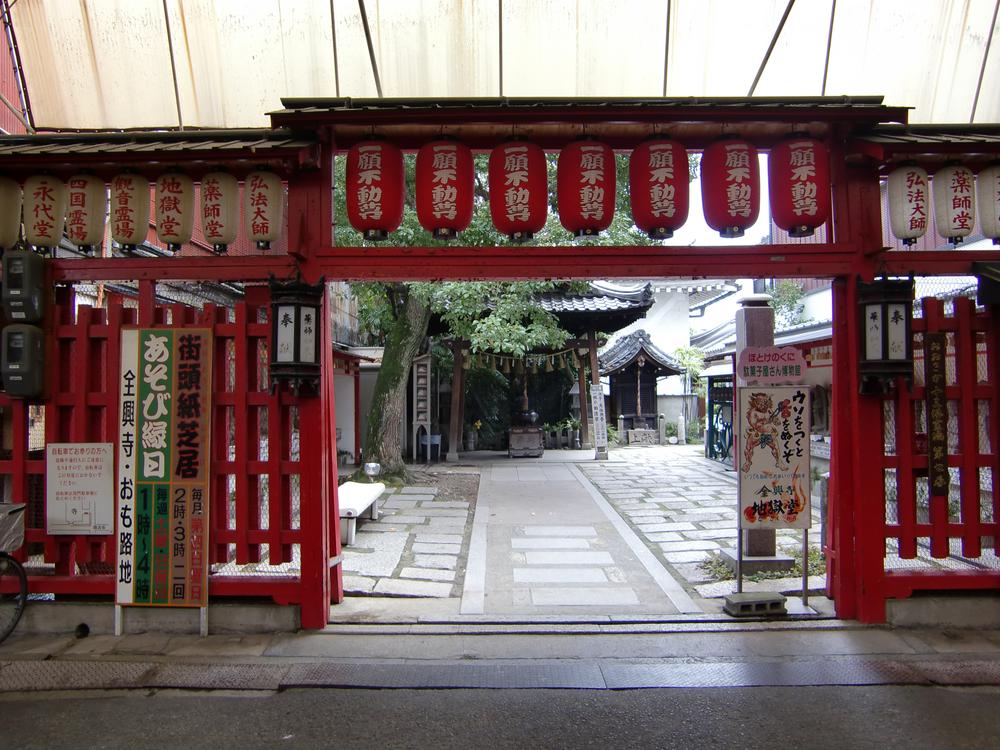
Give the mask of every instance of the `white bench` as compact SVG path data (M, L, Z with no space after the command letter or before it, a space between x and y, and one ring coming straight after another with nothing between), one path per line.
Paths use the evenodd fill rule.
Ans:
M371 520L378 520L379 513L377 500L383 493L385 489L384 483L366 483L349 481L342 484L338 488L339 513L341 520L341 543L346 546L353 545L355 538L357 519L368 509Z

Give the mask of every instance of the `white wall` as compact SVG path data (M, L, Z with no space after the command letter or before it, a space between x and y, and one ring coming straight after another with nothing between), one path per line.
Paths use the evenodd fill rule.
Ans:
M342 433L337 445L338 451L345 450L351 453L350 462L356 461L355 450L354 379L350 375L336 374L334 378L336 418L336 428Z

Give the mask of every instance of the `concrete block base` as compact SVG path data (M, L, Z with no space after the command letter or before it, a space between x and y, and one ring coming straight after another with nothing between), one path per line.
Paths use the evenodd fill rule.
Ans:
M743 556L743 575L750 575L765 572L777 572L790 571L794 566L795 562L794 558L782 555L770 556ZM720 551L722 559L735 576L737 566L736 551L727 548Z
M745 593L732 594L725 597L724 611L728 614L735 617L787 615L787 610L785 605L786 597L780 594L761 592Z
M887 601L886 613L888 623L898 627L979 628L994 629L1000 621L1000 597L992 592L979 594L965 593L955 595L915 595L905 599Z

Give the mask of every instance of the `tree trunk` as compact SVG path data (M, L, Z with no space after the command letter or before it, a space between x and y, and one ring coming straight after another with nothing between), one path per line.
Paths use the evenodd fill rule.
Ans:
M365 461L375 461L381 464L383 473L388 474L399 473L405 470L400 442L400 426L406 424L405 415L406 394L409 374L414 360L426 336L430 315L430 308L426 301L413 294L406 294L406 301L396 318L392 329L388 334L381 365L375 385L373 398L368 418L368 428L363 455Z

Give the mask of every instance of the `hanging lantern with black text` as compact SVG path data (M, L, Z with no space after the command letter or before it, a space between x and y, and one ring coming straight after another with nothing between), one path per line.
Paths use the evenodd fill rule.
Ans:
M106 224L107 204L107 190L103 179L91 174L79 174L68 178L68 206L66 224L66 231L68 239L77 245L80 251L92 256L95 248L103 245Z
M365 240L376 242L386 240L390 233L398 229L402 221L404 210L404 165L402 152L392 144L378 141L363 141L352 146L347 153L345 194L348 219L352 227L362 233Z
M287 383L296 395L319 395L321 368L321 356L326 349L322 335L321 316L325 282L323 278L314 286L300 281L280 282L272 278L269 282L272 336L271 341L270 378L272 393L281 383Z
M935 221L938 234L955 245L959 244L972 232L975 225L975 201L974 178L972 171L967 167L956 165L949 165L935 172L933 180L933 190L935 213Z
M65 184L57 178L47 175L36 175L28 178L24 185L24 228L25 240L44 254L51 249L58 246L63 234L67 202L67 193Z
M131 173L123 173L114 177L110 184L110 214L112 239L122 247L123 251L129 254L133 253L136 247L147 240L149 229L149 181L140 175Z
M156 226L158 239L166 245L169 252L174 253L179 251L185 243L190 242L192 236L194 216L194 192L193 181L189 176L179 173L167 173L157 178L155 190Z
M22 192L21 185L16 181L7 177L0 177L0 253L14 247L20 238L22 211Z
M735 238L743 236L746 230L756 222L759 214L760 192L759 170L757 149L747 142L736 139L725 139L712 144L705 149L701 163L701 182L703 207L706 223L724 238Z
M249 239L254 242L257 249L266 250L270 248L271 244L280 238L283 224L283 191L282 182L279 176L269 171L256 171L247 175L244 181L244 190L243 194L244 204L243 210L245 226Z
M557 172L557 204L561 224L576 237L593 236L608 228L613 220L616 190L616 167L614 153L608 145L597 141L583 140L568 144L559 154Z
M239 217L239 187L237 179L232 174L221 172L212 172L203 176L201 182L201 202L200 206L202 223L202 229L205 240L213 245L213 251L218 254L224 254L236 239Z
M887 186L890 220L890 226L893 236L899 239L907 246L913 245L915 241L926 233L929 213L929 181L925 170L913 164L903 164L888 174Z
M547 183L547 166L543 150L537 145L522 141L511 141L497 146L491 153L488 166L489 202L492 219L496 229L515 242L523 242L529 240L545 226L548 206Z
M896 378L903 377L910 383L913 372L913 357L911 324L914 287L912 279L899 280L877 279L872 284L858 283L858 298L861 348L859 360L860 392L866 394L884 393Z
M981 171L977 177L977 195L979 206L980 224L984 237L992 239L994 245L1000 245L1000 163L994 163Z
M682 144L669 140L651 140L639 144L631 153L629 165L629 190L632 215L635 225L652 239L669 239L686 221L689 208L689 173L687 153Z
M418 219L421 225L438 239L453 239L470 224L473 212L474 170L471 150L462 143L440 140L427 143L419 149L416 160L416 199Z
M782 142L771 150L768 161L769 185L769 199L772 217L776 225L794 237L810 236L829 219L831 207L829 157L826 147L817 139L802 137Z

